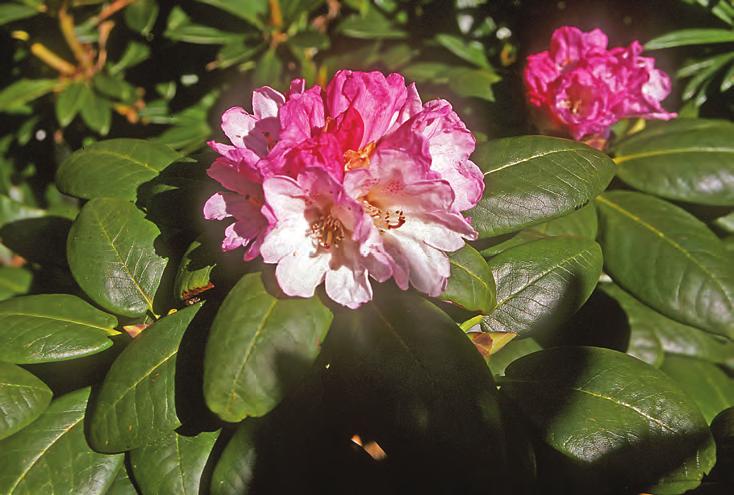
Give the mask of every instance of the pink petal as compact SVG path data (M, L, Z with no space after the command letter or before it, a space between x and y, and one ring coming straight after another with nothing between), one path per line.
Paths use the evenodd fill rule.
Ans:
M279 261L276 270L276 277L282 290L289 296L312 297L317 286L321 284L329 267L331 257L330 253L318 253L311 243L304 241L292 255L286 256Z
M259 183L261 180L256 171L251 168L247 163L243 162L236 163L224 158L217 158L210 166L207 170L207 175L218 182L227 189L246 195L261 195Z
M221 127L223 131L235 147L242 148L246 147L243 140L255 126L258 119L248 113L241 107L232 107L225 112L222 116L221 123Z
M352 309L356 309L361 305L371 300L373 295L371 285L368 278L368 271L355 266L345 264L328 271L325 276L325 288L328 296L336 302Z
M277 117L279 108L285 103L285 97L279 92L269 87L265 86L254 90L252 98L252 102L253 112L256 119L263 119L269 117Z
M220 193L215 193L207 200L204 206L203 211L205 219L210 220L221 220L230 216L231 216L226 210L226 203L222 194Z

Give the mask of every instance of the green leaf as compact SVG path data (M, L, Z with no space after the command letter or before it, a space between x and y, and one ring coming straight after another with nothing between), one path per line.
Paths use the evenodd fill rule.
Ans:
M112 110L110 102L106 99L99 96L94 92L90 90L85 98L80 110L81 117L85 124L92 130L103 136L107 135L110 129L112 117Z
M177 6L169 13L167 28L163 36L175 41L181 41L196 44L212 44L217 45L230 43L242 39L243 35L239 33L228 32L209 26L193 23L184 10Z
M702 477L712 468L715 461L715 448L707 424L695 404L667 375L635 358L609 349L586 347L557 347L534 353L515 361L507 368L501 389L515 402L537 430L542 440L574 465L577 474L574 478L565 477L566 489L573 491L571 484L586 484L587 491L600 483L611 492L678 494L698 486Z
M442 33L434 37L439 44L460 58L481 68L489 69L491 67L486 55L484 47L482 44L476 41L469 41L459 37Z
M407 37L407 33L393 25L393 23L374 8L367 11L366 15L352 15L343 20L338 26L337 30L342 34L351 38L371 40L376 39L402 39Z
M123 464L113 482L105 495L139 495L128 472L126 465Z
M142 492L147 495L166 495L170 494L193 495L206 492L206 488L202 486L202 478L213 448L220 432L202 432L195 436L184 436L172 431L158 444L140 448L132 451L130 457L134 477Z
M734 123L721 121L702 121L681 119L667 124L662 124L641 132L624 141L617 147L614 159L618 166L617 175L626 183L641 191L671 199L695 203L730 206L734 205Z
M257 457L255 442L258 423L251 418L241 423L234 434L225 447L213 471L211 483L211 495L236 495L247 493L254 474Z
M135 88L130 84L120 77L112 76L102 72L95 74L93 81L95 89L105 96L124 102L130 103L134 102L137 97Z
M504 375L507 367L516 360L524 356L532 353L541 350L542 348L537 341L530 337L520 338L515 339L509 343L498 352L491 355L487 361L490 369L495 376Z
M418 471L408 476L420 476L421 483L430 478L433 493L469 493L491 482L493 491L506 494L507 471L504 436L495 386L485 362L461 329L442 311L422 297L387 288L357 311L347 310L339 312L324 347L324 368L322 382L329 387L327 394L338 406L339 414L360 436L374 439L385 451L388 459L411 459L401 465L408 469L400 474L406 476L411 466ZM466 459L491 459L491 462L471 463ZM430 476L435 468L441 476Z
M556 138L536 136L524 136L491 141L479 147L472 158L485 173L485 189L484 196L476 207L468 212L481 238L494 236L512 232L565 215L583 206L606 188L614 174L614 164L606 155L578 142Z
M670 355L665 357L661 370L671 377L683 391L687 393L688 397L696 403L707 422L710 423L717 414L725 409L734 406L734 381L730 378L718 367L714 364L698 359L682 356Z
M0 303L0 360L22 364L61 361L99 353L113 344L107 337L119 333L113 329L117 324L116 318L97 309L75 296L62 294L49 294L18 297Z
M275 85L279 80L282 74L283 66L274 49L270 49L262 54L258 61L252 76L253 84L258 85Z
M598 223L596 209L592 202L578 210L553 220L524 229L509 239L484 249L481 253L484 257L494 256L509 248L544 238L562 236L595 240L598 232Z
M494 311L481 321L482 331L523 333L552 331L566 320L588 299L596 285L602 268L602 253L598 245L592 240L558 237L529 242L505 251L488 261L497 286L497 303Z
M722 43L730 43L734 42L734 30L716 29L684 29L671 32L648 41L645 45L645 50L653 50L683 46Z
M734 408L729 408L718 415L711 424L711 430L716 440L717 452L717 464L714 473L712 477L716 476L716 479L721 479L725 485L724 490L717 493L725 493L725 491L734 481ZM718 492L710 492L714 495Z
M144 214L129 202L120 199L106 198L95 198L84 206L69 232L67 249L69 266L74 278L85 293L100 306L117 314L133 317L142 316L148 311L154 312L154 298L167 263L166 259L159 254L162 248L159 228L154 224L146 220Z
M290 387L301 378L304 366L310 365L319 353L321 343L330 327L332 314L317 298L303 299L279 299L270 294L266 289L259 273L251 273L244 276L227 295L213 322L206 348L204 367L204 394L208 407L224 420L232 422L240 421L247 416L262 416L275 407Z
M118 74L126 69L134 66L146 60L150 54L150 49L146 44L133 41L130 41L127 45L122 55L118 61L109 66L109 72L113 75Z
M8 437L33 422L47 407L51 401L52 392L45 384L31 373L16 365L0 362L0 412L0 440Z
M175 296L181 300L187 300L213 287L211 279L211 273L215 266L214 259L214 254L210 245L201 243L203 242L197 239L188 248L182 257L174 284Z
M734 234L734 211L724 216L718 218L713 222L717 227L721 229L725 232L729 234Z
M22 268L2 266L0 269L0 301L5 300L13 296L25 294L30 290L33 279L32 273L27 270Z
M491 102L495 100L491 86L502 79L492 70L484 69L477 69L455 68L448 73L448 83L452 90L461 96L470 97L477 97Z
M18 220L41 217L47 214L45 210L29 206L16 201L4 195L0 195L0 227Z
M734 343L726 339L670 319L642 303L614 284L605 283L599 286L604 292L615 299L626 313L632 336L652 333L658 342L654 349L648 349L647 358L639 357L650 364L658 366L662 363L663 356L658 354L662 352L699 358L718 364L727 365L734 369Z
M11 84L0 91L0 112L7 112L11 113L27 111L25 105L42 96L52 91L58 84L58 80L54 79L40 79L34 80L26 79L22 79Z
M157 0L137 0L125 8L124 13L125 22L129 28L147 36L153 28L159 11Z
M197 305L186 308L159 320L136 337L120 354L109 369L91 410L89 425L89 442L100 452L120 452L151 444L163 435L178 428L181 424L176 405L176 392L183 393L183 388L176 378L177 357L182 339L201 306Z
M182 159L181 155L166 145L139 139L112 139L95 143L73 153L61 165L57 173L56 184L63 193L86 199L101 197L109 197L134 200L140 185L153 179L166 167L177 160Z
M664 349L656 331L658 327L668 324L690 328L667 318L638 301L615 284L607 283L599 285L602 291L617 301L626 315L630 332L629 345L627 353L655 367L659 367L663 363Z
M22 3L9 2L0 6L0 26L16 21L32 17L40 13L39 10L31 6L22 4Z
M59 123L63 128L69 125L85 103L87 97L90 90L86 84L79 82L74 82L66 87L58 96L55 107L56 116Z
M665 201L636 192L616 191L604 194L596 200L600 217L600 238L607 272L619 285L647 305L669 317L681 322L730 337L734 336L734 265L720 240L701 222L685 211Z
M256 27L264 27L262 19L267 15L269 9L267 0L197 0L198 2L210 5L219 8L248 22Z
M98 494L105 493L123 462L123 455L107 455L94 452L87 444L84 433L84 414L90 390L86 388L65 395L55 400L37 420L16 434L0 442L0 492L7 495L55 493L64 494Z
M470 311L478 311L486 314L495 306L495 283L491 272L486 262L480 253L467 244L461 250L448 254L451 266L451 274L446 288L440 298L454 303L463 308Z

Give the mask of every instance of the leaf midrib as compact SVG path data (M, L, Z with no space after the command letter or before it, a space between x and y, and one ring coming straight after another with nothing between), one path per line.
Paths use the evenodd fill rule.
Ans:
M531 161L540 158L554 154L568 152L575 152L579 154L584 151L583 149L573 148L569 148L567 149L561 149L544 152L538 154L525 157L521 158L521 159L509 162L497 168L488 171L483 174L485 177L491 174L513 166Z
M54 321L58 321L75 324L101 330L107 333L115 330L112 328L104 327L80 321L64 318L58 318L46 315L33 313L17 312L18 311L10 312L4 312L0 311L0 318L7 316L24 316L36 318L47 319Z
M596 200L617 211L651 232L666 242L685 256L691 263L697 267L715 283L731 306L733 302L721 281L694 257L682 246L654 226L620 205L599 195Z
M643 158L680 154L705 152L712 153L721 153L734 154L734 148L706 147L700 147L698 148L674 148L658 150L643 151L626 155L616 156L613 160L618 166L622 163Z

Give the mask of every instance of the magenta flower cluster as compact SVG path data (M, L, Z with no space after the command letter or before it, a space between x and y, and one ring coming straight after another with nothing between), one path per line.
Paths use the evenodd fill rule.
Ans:
M411 286L433 297L444 291L451 270L446 252L456 251L477 234L462 213L476 205L484 189L483 174L469 159L476 141L448 102L440 99L422 103L414 84L408 86L401 75L340 70L325 89L316 86L306 89L303 80L294 80L286 96L266 86L253 91L252 114L239 107L230 108L222 117L222 128L231 144L209 143L220 155L207 172L226 189L213 195L203 207L206 219L234 221L226 228L222 250L245 249L245 261L261 256L266 263L277 264L276 277L281 288L287 295L309 297L323 281L329 298L353 309L372 299L371 279L382 282L392 278L402 290Z
M671 84L668 75L656 68L654 58L639 56L644 48L636 40L627 47L607 48L608 40L606 35L598 29L585 33L575 27L566 26L556 30L552 36L549 50L529 56L524 76L530 104L538 108L553 125L562 129L578 140L588 137L606 138L612 125L623 118L636 117L667 120L676 117L675 113L665 112L660 103L670 94Z

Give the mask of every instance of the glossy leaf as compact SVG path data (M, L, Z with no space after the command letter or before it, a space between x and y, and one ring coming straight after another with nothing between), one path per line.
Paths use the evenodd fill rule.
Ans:
M318 355L321 343L330 327L332 314L317 298L303 299L280 299L267 292L259 273L246 274L227 295L213 322L206 349L204 369L204 394L208 407L226 421L240 421L247 416L262 416L277 405L291 385L301 378L304 366L308 366Z
M60 190L67 194L86 199L101 197L111 197L131 200L135 199L140 185L158 176L160 171L182 157L168 146L149 141L136 139L112 139L93 144L75 152L62 163L57 174L56 182Z
M135 486L128 472L127 466L123 464L105 495L138 495L138 491Z
M601 248L592 240L558 237L530 242L507 250L488 261L497 286L497 303L493 312L483 319L481 326L483 331L526 333L533 331L545 332L555 328L572 315L589 297L597 283L602 267Z
M645 45L645 49L649 50L653 50L683 46L734 42L734 31L725 29L712 29L685 29L674 31L648 41Z
M324 347L324 383L330 387L326 392L338 403L339 413L358 434L375 439L388 457L406 468L402 476L432 488L425 493L472 493L471 489L492 483L493 490L504 494L508 475L504 439L495 386L483 359L463 332L446 314L421 297L387 289L357 311L343 311L338 314ZM491 459L491 462L467 463L466 459Z
M527 338L515 339L509 343L501 350L497 353L492 355L487 361L494 376L504 375L506 368L514 361L524 356L543 349L534 338L529 337Z
M17 297L0 303L0 360L22 364L61 361L91 355L102 351L113 345L108 336L120 333L113 329L117 324L116 318L97 309L75 296L60 294L49 294Z
M120 452L147 445L181 425L176 406L176 364L180 343L192 320L196 315L201 305L186 308L159 320L140 334L124 349L111 366L94 401L89 422L89 441L96 449L103 452ZM178 383L178 392L182 394L183 388Z
M698 406L707 422L710 423L717 414L725 409L734 406L734 381L729 377L716 365L702 360L684 356L668 355L665 359L660 369L670 376L687 394Z
M184 436L174 432L170 432L157 444L137 449L132 451L130 457L134 477L144 495L166 495L170 494L189 495L195 495L206 492L206 488L202 486L202 476L220 431L198 433L196 436Z
M566 480L568 484L585 482L591 486L601 482L608 490L618 487L618 491L648 492L658 494L677 494L696 487L715 462L715 448L707 424L695 404L667 375L635 358L609 349L586 347L557 347L534 353L515 361L507 368L501 389L515 402L537 430L542 440L576 466L578 477Z
M495 285L492 273L482 255L468 244L458 251L449 254L449 258L451 265L451 274L446 289L439 298L452 302L465 309L472 311L478 311L482 313L487 313L495 306Z
M67 126L74 118L81 109L90 90L84 83L76 82L66 87L58 96L55 107L56 116L59 123L62 127Z
M95 452L87 444L84 433L84 414L90 392L88 388L72 392L56 399L36 421L18 433L0 442L0 492L7 495L48 493L50 488L53 493L68 494L104 494L113 481L123 462L123 455L108 455Z
M610 276L623 288L652 308L680 322L732 337L734 333L734 265L719 239L702 223L684 210L662 200L636 192L614 191L601 196L596 200L600 216L600 240L604 254L605 267Z
M681 120L658 125L623 141L616 149L615 161L618 165L617 176L638 190L674 200L713 205L734 205L734 124L730 122L714 121Z
M695 357L719 364L728 364L734 368L734 343L720 337L670 319L642 303L614 284L605 283L600 286L603 291L615 299L626 313L632 338L637 334L646 335L652 334L657 342L644 351L646 356L628 352L657 367L663 362L663 353L674 354Z
M0 439L8 437L34 421L47 407L51 401L52 392L43 382L31 373L16 365L0 362L0 412Z
M483 198L476 207L468 212L481 237L489 237L512 232L565 215L583 206L606 188L614 174L614 164L606 155L578 142L555 138L538 136L524 136L491 141L479 147L472 158L485 173L485 190Z
M68 240L68 261L74 278L87 295L102 307L118 314L131 317L140 316L154 309L154 297L161 279L167 260L159 255L160 232L157 226L145 219L144 214L133 205L121 199L97 198L87 203L72 226Z
M241 423L234 434L225 447L213 471L211 483L211 495L236 495L248 493L254 475L255 465L257 458L255 446L255 439L258 423L251 419Z

